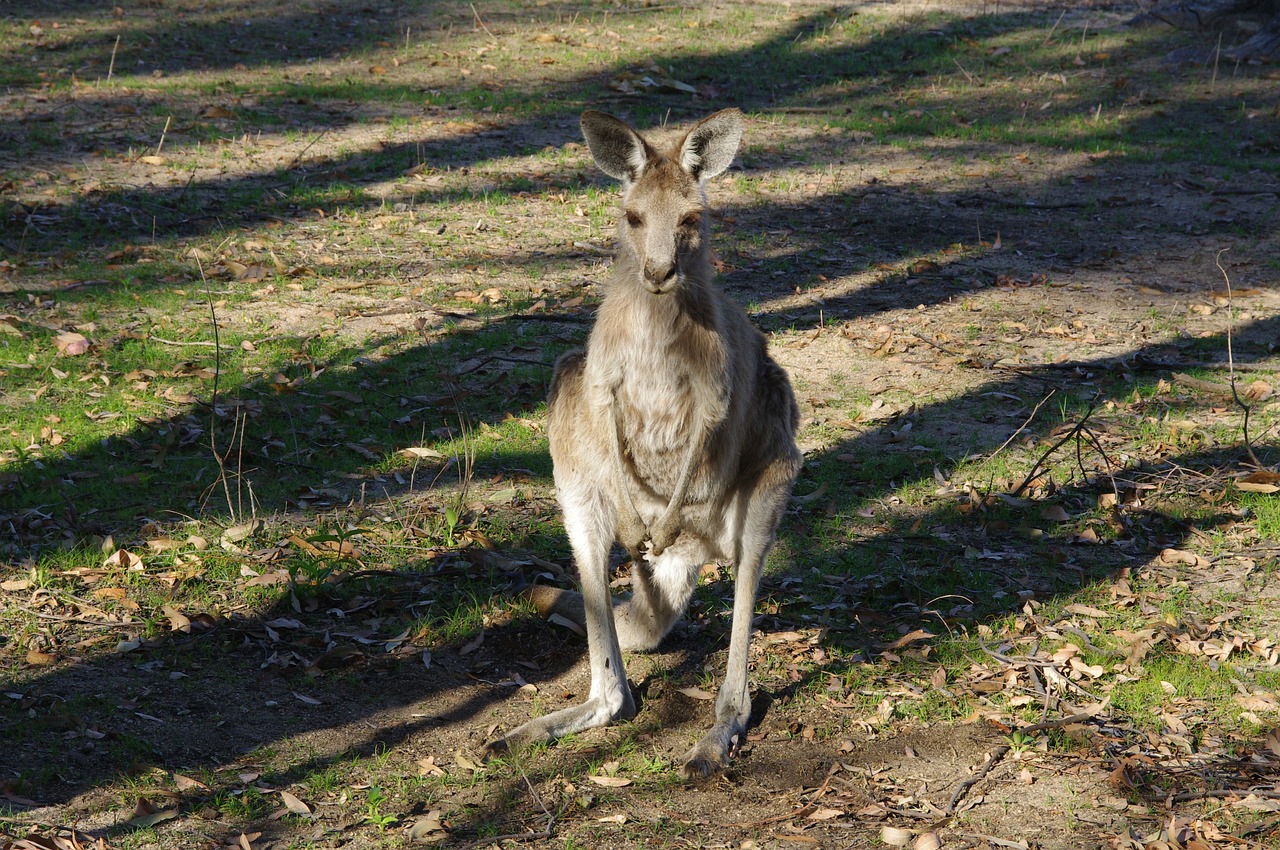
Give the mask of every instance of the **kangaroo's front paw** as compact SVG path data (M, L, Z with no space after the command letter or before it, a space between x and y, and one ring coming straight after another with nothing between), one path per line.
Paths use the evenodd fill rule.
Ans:
M637 513L625 511L620 511L617 522L617 538L634 560L638 559L643 551L643 547L648 533L643 521Z
M650 543L648 549L648 554L653 557L659 556L674 543L680 532L680 521L677 513L661 516L650 533Z

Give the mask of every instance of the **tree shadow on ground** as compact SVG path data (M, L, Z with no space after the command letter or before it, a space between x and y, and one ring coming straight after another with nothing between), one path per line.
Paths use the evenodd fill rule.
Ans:
M211 792L188 792L192 807L243 784L222 771L247 749L292 741L342 725L346 731L331 752L300 757L288 772L265 777L273 786L298 781L382 747L426 752L437 737L459 746L479 743L491 718L508 725L530 708L502 701L516 686L476 684L476 674L512 682L512 658L536 661L520 675L536 685L557 681L580 660L582 644L548 627L523 620L485 627L485 644L464 656L458 652L478 633L474 628L431 646L435 661L385 651L391 633L375 629L381 648L313 679L301 670L328 652L329 603L340 608L354 597L306 586L324 600L312 611L283 592L255 611L193 636L167 635L109 661L87 646L85 661L66 662L24 686L28 694L3 709L6 730L40 717L28 747L4 755L2 768L29 778L29 794L43 803L64 803L133 769L206 770L218 776ZM27 549L109 533L136 540L150 520L193 510L215 473L202 445L213 402L216 427L227 429L244 410L259 449L284 436L285 449L250 456L255 469L231 470L282 483L271 507L288 509L306 489L333 489L329 505L351 502L364 482L373 512L404 496L394 478L347 445L356 431L375 437L365 450L418 445L421 437L458 416L496 426L513 406L530 411L541 401L550 356L525 366L501 361L459 374L456 370L511 347L525 318L495 316L375 363L360 363L361 351L345 350L318 364L294 360L306 345L282 349L277 364L303 391L284 396L268 385L236 387L107 443L21 465L0 501L13 534ZM861 613L849 640L875 647L889 623L926 623L935 613L969 627L1016 610L1023 589L1051 599L1184 540L1190 532L1175 522L1117 531L1125 544L1089 548L1078 560L1064 543L1065 562L984 562L966 558L966 544L978 539L1002 546L1010 533L975 518L953 538L870 528L858 539L824 539L817 507L849 518L894 490L890 480L927 480L947 458L911 454L886 422L822 451L818 462L845 453L897 457L896 474L849 481L819 503L798 507L785 521L780 552L787 564L771 575L763 593L786 609L791 579L808 580L805 562L830 563L842 603ZM745 247L725 282L750 299L782 298L817 269L835 277L849 269L849 254L831 259L832 242L866 244L866 262L909 262L966 238L973 195L908 186L889 192L848 191L777 209L740 204L726 209L747 233L769 243L778 220L795 223L793 244L753 257ZM1165 346L1111 358L1083 358L1076 372L1037 366L998 372L977 390L914 411L916 441L945 444L992 392L1034 401L1049 387L1081 384L1142 366L1136 355L1167 359ZM999 271L1023 267L1024 260L986 257L979 263L961 259L822 300L827 320L868 318L906 303L934 304L994 282ZM539 569L532 560L480 576L465 555L430 561L431 570L401 578L379 577L359 597L389 622L408 606L466 579L487 599ZM730 94L757 108L801 102L821 85L844 79L838 55L814 66L808 53L784 62L786 84ZM522 776L497 778L454 831L461 837L504 819L525 788ZM618 745L612 740L580 750L558 749L523 763L529 781L546 785L558 772L578 771ZM677 71L695 79L716 79L785 46L781 37L762 48L680 65ZM549 467L544 455L518 447L479 464L485 475L528 471L545 481ZM720 613L708 612L709 634L688 641L691 666L676 665L674 677L689 677L700 660L723 644L725 631ZM756 309L763 324L821 329L823 319L814 306ZM253 405L277 406L299 425L293 435L252 430ZM136 473L147 476L141 502L77 476L87 468L126 483ZM523 132L518 125L511 135L466 154L441 146L432 155L453 164L483 162ZM1228 449L1171 453L1168 464L1220 468L1236 459ZM940 589L993 600L976 611L938 612L930 605ZM1278 319L1265 317L1238 330L1261 346L1280 332ZM914 36L906 29L876 48L878 60L899 60ZM1060 498L1079 508L1091 504L1097 484L1064 486ZM406 145L357 180L402 170L410 152ZM173 681L192 686L186 705L175 708L158 689ZM79 236L105 249L133 238L84 228ZM271 639L280 618L304 623L299 641ZM951 506L921 516L922 528L961 522ZM1119 245L1111 261L1138 260L1161 247ZM1027 204L1028 228L1052 227L1059 218ZM229 197L264 185L212 183L204 190ZM653 698L648 709L679 720L676 699ZM363 410L350 397L386 400L396 414ZM189 236L213 227L173 217L165 223ZM573 322L553 346L580 342L586 324ZM180 197L142 192L166 211L180 209ZM224 199L198 212L213 221L236 206ZM1105 216L1108 188L1100 184L1088 210ZM818 16L796 25L794 38L810 36L824 20ZM1049 179L1028 184L1027 197L1051 197ZM415 705L443 703L430 719L412 717ZM174 711L159 722L143 717L153 703ZM786 155L829 158L829 150L795 148ZM267 835L284 833L289 824L262 820ZM646 729L642 723L618 733L625 744ZM993 452L997 444L977 438L973 453ZM1075 263L1046 249L1033 259ZM1206 224L1206 233L1231 234L1230 225ZM640 116L663 108L650 102L631 109ZM1118 466L1121 477L1157 470ZM895 620L876 620L872 612L905 612ZM551 185L577 186L566 170ZM194 663L204 672L171 680ZM454 196L442 191L426 200L444 204ZM566 109L546 120L575 119ZM735 770L754 770L749 756ZM979 198L1002 209L1007 200ZM207 515L232 518L216 506Z
M298 156L284 167L229 178L193 171L186 179L161 169L132 168L140 186L88 186L72 201L56 200L32 208L13 204L0 221L0 238L15 252L38 255L93 249L108 253L129 244L144 244L161 232L166 239L224 233L237 224L305 219L314 214L306 198L355 187L348 207L375 208L389 199L360 197L360 187L400 176L425 163L435 169L477 167L518 149L537 150L547 144L551 127L559 138L576 140L576 117L581 108L613 98L607 81L630 66L622 63L560 81L548 80L533 93L531 110L514 118L496 112L474 129L399 142L314 161ZM906 61L929 68L969 42L1002 33L1040 30L1052 16L1040 11L1019 11L945 22L922 36L915 25L905 24L870 33L858 47L829 47L813 35L847 17L815 12L752 46L701 56L669 56L656 51L652 59L695 81L725 89L699 103L655 97L619 101L619 111L643 124L660 119L675 106L702 112L732 104L750 112L792 108L832 110L833 130L843 134L864 129L841 123L841 100L860 97L875 89L880 70ZM215 119L209 129L216 138L269 129L286 117L292 124L278 130L322 134L371 117L370 107L343 96L340 86L327 94L312 90L315 84L284 81L276 92L263 94L236 119ZM1190 137L1176 109L1136 114L1114 129L1091 127L1074 119L1100 106L1120 108L1128 94L1108 87L1099 94L1080 94L1054 107L1071 125L1052 143L1103 147L1127 136L1160 138L1171 151L1195 155L1202 142ZM925 104L922 115L982 112L994 127L1025 117L1025 104L992 104L976 89ZM776 159L821 164L834 160L832 146L795 141ZM908 120L893 129L904 137L948 136L950 119ZM72 139L59 154L38 146L29 152L47 169L83 160L85 154ZM445 204L451 197L410 183L395 201ZM194 112L176 124L170 149L179 152L189 144L183 134L200 123ZM744 88L725 82L739 78L743 67L763 69L769 82ZM1270 139L1268 119L1261 117L1242 126L1245 141ZM111 94L78 95L89 114L107 109ZM34 127L62 120L53 107L24 117ZM485 87L453 85L445 93L462 101ZM140 117L138 147L152 145L156 132ZM398 103L397 83L379 81L374 87ZM298 104L299 100L342 104L340 112ZM567 187L561 174L544 187L551 192ZM1216 119L1220 110L1209 104L1204 113ZM1236 105L1229 94L1223 94L1222 105ZM419 93L405 90L404 98L416 99ZM372 44L380 39L376 31L367 36ZM191 104L172 104L180 113ZM442 125L449 117L436 111Z
M411 624L399 614L465 580L477 595L499 597L541 568L528 561L466 549L405 574L331 575L315 584L304 579L257 612L231 617L193 636L169 633L124 656L105 657L95 648L24 685L25 696L4 706L5 726L26 736L6 752L4 769L23 778L25 792L43 804L64 803L120 774L157 768L206 776L211 789L186 792L192 806L204 805L244 784L226 772L247 769L245 750L290 748L301 754L287 771L263 776L270 788L314 778L342 762L387 748L401 753L406 771L413 771L411 756L448 747L476 748L488 735L487 722L512 725L530 709L514 692L519 676L546 692L581 660L582 642L524 617L484 625L484 644L467 652L476 627L430 648L434 663L426 669L418 657L423 647L388 636ZM1121 568L1137 568L1165 547L1177 547L1192 533L1185 523L1165 516L1143 522L1123 509L1097 523L1112 543L1075 548L1063 539L1048 558L1029 555L1017 527L1035 521L1037 506L1010 509L1000 516L959 512L957 502L927 510L909 530L870 527L833 539L823 523L831 514L850 518L911 480L933 480L935 463L946 477L947 460L931 456L923 467L887 422L824 450L819 458L847 453L894 458L893 485L885 477L838 483L820 503L799 503L783 522L779 552L786 565L769 573L761 598L777 610L760 622L767 632L797 625L787 599L813 577L804 564L823 563L824 586L843 607L825 623L843 627L829 638L844 646L881 647L897 627L937 625L963 630L1019 610L1030 593L1043 601L1105 579ZM1049 367L1003 372L962 396L916 409L914 439L926 443L969 420L992 391L1031 400L1051 387L1108 391L1107 376L1139 363L1132 355L1081 362L1074 372ZM567 768L580 767L650 728L646 716L606 742L522 761L522 775L487 780L486 791L454 826L457 835L507 820L527 781L541 787ZM1220 470L1242 459L1234 446L1172 451L1155 466L1114 464L1115 481L1135 481L1173 469ZM669 677L677 681L700 675L701 659L725 645L728 614L715 602L694 616L709 625L700 637L674 639L685 659L673 663ZM1055 499L1073 512L1088 511L1111 479L1096 456L1080 480L1057 485ZM660 717L684 717L670 693L646 702ZM340 629L362 610L379 620L343 639ZM1276 334L1280 319L1272 317L1244 326L1240 333ZM814 679L848 673L838 665L812 674L796 690L808 689ZM545 459L514 453L507 462L545 469ZM942 611L935 601L944 595L969 599ZM371 582L354 595L341 590L344 581ZM1049 425L1038 421L1028 428L1046 443ZM787 688L764 696L786 702ZM175 702L165 691L173 687L186 695ZM1261 448L1266 461L1275 461L1275 448ZM733 769L752 771L749 755ZM994 442L973 449L992 453ZM426 705L429 718L412 711Z

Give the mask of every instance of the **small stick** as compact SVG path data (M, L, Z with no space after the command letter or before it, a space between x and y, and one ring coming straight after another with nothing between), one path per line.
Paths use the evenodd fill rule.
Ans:
M160 153L166 138L168 130L170 126L172 117L168 115L158 144L156 150L157 157Z
M479 14L473 2L469 4L475 18L477 25L485 31L493 41L497 42L497 39L484 23Z
M842 767L838 760L832 766L822 784L811 799L803 806L788 813L769 817L758 821L726 824L727 827L741 827L752 828L762 826L771 823L789 820L806 815L815 809L818 802L828 791L833 777Z
M150 336L146 339L153 341L172 346L188 346L211 347L217 347L219 343L208 341L181 341L171 340L154 336ZM228 345L221 348L228 350L233 350Z
M1206 790L1179 793L1169 798L1170 802L1178 803L1207 798L1222 798L1234 796L1242 796L1253 795L1261 798L1272 799L1280 799L1280 790L1266 789L1204 789Z
M963 781L953 794L945 811L946 818L954 815L957 807L969 789L982 780L991 770L1012 748L1006 744L996 748L989 753L985 764L975 775ZM1054 720L1037 723L1014 730L1010 735L1027 735L1062 727L1094 717L1102 710L1102 706L1094 706L1082 712Z
M1048 44L1052 38L1057 27L1065 15L1066 8L1064 7L1058 18L1052 26L1042 45L1043 46Z
M1097 407L1097 400L1091 402L1087 412L1071 430L1040 456L1026 477L1018 487L1013 490L1011 495L1018 496L1027 488L1034 479L1040 467L1052 453L1068 441L1079 434L1090 417Z
M1019 428L1015 430L1007 440L994 452L986 460L991 460L1007 447L1033 420L1039 410L1056 392L1056 388L1050 391L1035 407L1031 413Z
M1245 404L1240 398L1237 391L1237 383L1234 373L1234 365L1232 343L1232 333L1233 325L1231 299L1231 284L1229 276L1220 261L1221 255L1230 249L1224 248L1219 251L1215 257L1215 264L1223 275L1227 291L1228 301L1226 310L1227 316L1227 346L1229 377L1229 383L1234 401L1240 406L1244 413L1243 428L1243 437L1247 454L1257 469L1265 469L1264 465L1259 461L1252 448L1248 430L1251 407Z
M972 74L965 69L963 65L957 60L953 56L953 61L957 66L964 74L970 84L974 84L974 78Z
M1213 73L1211 79L1211 91L1216 87L1216 79L1218 74L1219 62L1223 33L1220 30L1214 57L1214 64Z
M114 66L118 47L121 39L121 35L118 35L112 50L107 77L108 83L112 79Z

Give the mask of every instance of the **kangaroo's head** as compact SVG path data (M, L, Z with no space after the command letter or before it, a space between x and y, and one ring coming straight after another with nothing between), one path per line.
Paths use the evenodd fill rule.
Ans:
M684 282L686 275L704 270L708 258L705 181L723 172L732 163L743 129L742 112L729 108L701 120L675 146L660 152L628 124L614 117L594 110L582 114L581 127L594 161L604 173L623 181L623 219L620 225L621 244L637 259L644 285L656 296L672 292Z

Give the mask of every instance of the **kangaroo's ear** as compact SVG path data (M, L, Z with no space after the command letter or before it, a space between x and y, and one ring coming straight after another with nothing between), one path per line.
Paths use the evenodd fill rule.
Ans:
M735 156L743 131L743 114L735 108L717 112L702 120L689 131L679 148L681 165L691 176L700 181L712 178L727 169Z
M581 129L594 161L603 172L626 183L634 182L652 155L652 150L640 135L626 123L610 115L590 109L581 115Z

